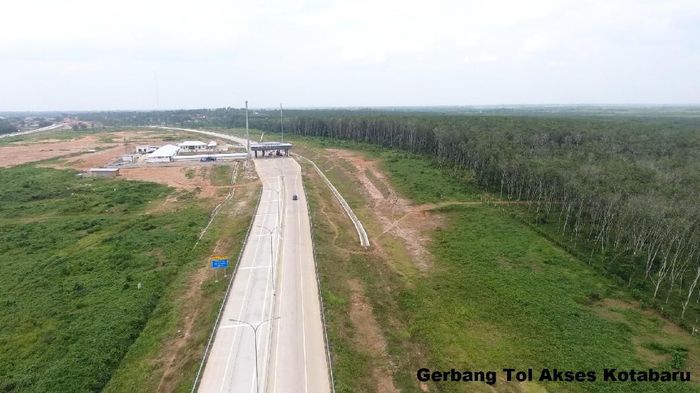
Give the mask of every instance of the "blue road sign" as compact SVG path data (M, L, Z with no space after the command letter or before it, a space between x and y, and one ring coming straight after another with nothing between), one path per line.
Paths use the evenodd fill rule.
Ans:
M215 269L226 268L228 267L228 259L212 259L211 262L211 267Z

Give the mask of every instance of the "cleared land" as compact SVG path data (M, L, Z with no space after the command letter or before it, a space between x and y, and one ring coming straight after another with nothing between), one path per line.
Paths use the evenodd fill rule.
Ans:
M314 235L332 351L337 392L392 392L396 391L485 392L667 392L700 391L696 384L527 383L467 384L448 383L419 383L414 374L419 367L481 369L558 367L563 369L603 371L601 367L679 369L700 373L700 346L697 339L651 310L640 307L617 283L546 239L519 218L519 205L480 202L494 197L478 192L467 175L443 172L426 159L362 145L328 140L295 140L305 147L299 152L315 160L338 187L366 226L374 245L368 252L357 245L353 228L319 178L309 167L304 173L311 205ZM409 243L417 239L432 262L429 266ZM393 212L387 205L393 198L407 203ZM410 218L417 211L421 214L414 220Z
M223 298L230 274L225 278L221 272L217 274L210 268L207 258L196 261L182 272L170 291L153 314L142 335L136 341L105 389L106 392L189 392L191 387L219 307ZM241 166L232 198L223 202L221 209L198 247L209 251L207 255L218 255L229 256L232 265L238 255L252 217L262 187L252 167L245 172Z
M119 160L122 155L133 153L137 145L162 145L168 143L174 143L187 139L208 139L194 134L177 131L149 130L127 130L108 132L86 132L64 131L34 135L28 140L11 141L0 145L0 167L9 167L39 161L41 166L60 169L86 170L90 168L106 166ZM193 191L198 198L216 198L227 195L226 184L210 181L210 176L218 171L217 167L229 167L229 164L218 165L204 164L194 161L157 165L148 165L140 167L122 167L119 174L126 179L148 181L152 181L186 191ZM222 146L227 145L226 141L214 139Z
M0 314L0 392L84 391L189 391L217 309L227 284L223 276L216 277L207 264L209 255L220 254L235 259L250 221L261 186L254 172L236 171L234 163L230 165L212 165L178 168L178 180L167 179L161 184L117 178L80 178L71 170L22 165L0 169ZM79 135L64 132L54 135L34 135L27 143L32 147L46 150L54 159L43 154L31 156L27 160L41 160L40 166L76 167L92 164L85 158L97 153L80 151L89 146L110 154L98 157L109 161L111 153L122 155L120 138L147 140L172 137L165 134L135 132ZM21 147L18 141L0 144L0 153L14 152ZM202 233L215 206L220 206L218 214L206 231ZM153 181L158 172L151 172L141 178ZM60 148L77 150L58 150L55 143L70 143Z

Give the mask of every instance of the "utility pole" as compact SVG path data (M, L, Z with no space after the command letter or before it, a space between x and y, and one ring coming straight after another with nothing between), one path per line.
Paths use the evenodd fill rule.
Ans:
M280 103L280 119L281 137L281 141L283 144L284 140L284 133L283 120L283 116L282 103Z
M157 70L154 70L154 74L153 72L154 77L155 99L156 123L160 126L160 119L161 121L160 114L159 93L159 85L158 81Z
M246 129L247 149L247 163L248 161L249 163L251 154L250 153L250 143L249 130L248 109L248 102L246 99L245 104L245 117Z

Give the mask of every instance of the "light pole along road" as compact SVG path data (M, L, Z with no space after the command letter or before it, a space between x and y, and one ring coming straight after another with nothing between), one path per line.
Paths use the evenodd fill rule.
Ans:
M266 392L330 393L329 373L325 348L307 205L301 178L301 167L292 158L258 158L253 162L264 187L258 209L229 295L204 369L198 391L206 393L239 392L245 393ZM243 332L253 325L257 325L252 336ZM276 228L277 241L269 245L275 231L268 228ZM296 193L298 200L291 200Z
M255 381L256 391L259 393L260 382L259 381L259 368L257 340L257 332L259 327L265 323L274 320L279 319L279 317L275 317L253 324L243 321L239 321L234 319L230 319L230 321L235 322L242 324L251 328L254 336L254 342L255 364L255 375L256 383Z

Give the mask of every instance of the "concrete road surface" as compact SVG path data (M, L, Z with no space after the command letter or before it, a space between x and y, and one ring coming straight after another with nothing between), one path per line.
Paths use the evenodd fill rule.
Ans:
M63 127L67 125L61 121L61 123L57 123L44 127L36 129L17 132L6 134L0 134L0 138L7 138L17 136L26 135L43 132L53 130L55 130Z
M324 342L306 199L302 184L300 166L292 158L274 158L255 159L255 165L263 184L263 191L258 211L222 316L202 377L198 392L208 393L297 392L320 393L330 392L329 374ZM259 391L256 385L256 354L258 367ZM257 344L254 336L254 328L257 328ZM298 201L291 200L294 194L298 195Z
M234 136L217 132L203 130L197 129L193 129L173 127L157 126L147 126L149 128L184 131L188 132L197 133L204 135L216 137L234 142L239 144L244 147L248 146L247 145L247 140L244 138Z

